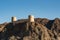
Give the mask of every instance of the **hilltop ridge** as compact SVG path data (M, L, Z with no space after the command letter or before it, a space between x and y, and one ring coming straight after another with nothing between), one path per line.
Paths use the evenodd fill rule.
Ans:
M12 22L8 23L0 24L0 40L60 40L60 19L59 18L53 19L55 20L51 20L44 18L35 18L32 22L30 19L31 22L28 21L28 19L23 19Z

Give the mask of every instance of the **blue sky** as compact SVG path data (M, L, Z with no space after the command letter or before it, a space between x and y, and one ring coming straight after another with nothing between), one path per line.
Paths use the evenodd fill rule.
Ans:
M49 19L60 18L60 0L0 0L0 23L9 22L11 21L11 17L14 16L16 16L18 20L19 19L28 18L28 14L29 16L30 14L35 16L36 18L40 17L38 18L48 18Z

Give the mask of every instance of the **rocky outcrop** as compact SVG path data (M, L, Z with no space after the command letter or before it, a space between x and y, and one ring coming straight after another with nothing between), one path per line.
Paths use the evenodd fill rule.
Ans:
M60 19L58 18L57 18L53 20L49 20L45 18L41 19L43 18L35 18L35 22L28 22L28 20L26 19L19 20L12 23L9 23L5 24L5 23L0 25L0 40L60 40Z

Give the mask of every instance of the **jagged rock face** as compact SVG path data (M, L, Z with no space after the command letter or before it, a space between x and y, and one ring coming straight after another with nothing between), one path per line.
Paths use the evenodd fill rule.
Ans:
M27 19L21 20L12 23L8 23L8 24L4 25L2 27L4 26L4 28L0 31L0 40L60 40L60 19L57 18L55 20L48 20L48 19L45 19L46 18L42 19L42 18L37 18L35 19L35 22L31 23L27 21ZM3 32L2 30L4 30ZM1 26L1 25L0 26Z
M54 30L58 33L60 33L60 19L56 18L54 21L54 24L53 22L51 30Z

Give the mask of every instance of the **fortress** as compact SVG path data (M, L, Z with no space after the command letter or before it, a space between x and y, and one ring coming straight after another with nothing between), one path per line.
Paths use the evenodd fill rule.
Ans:
M29 15L28 18L28 22L34 22L34 16L33 15ZM16 17L12 17L11 20L11 22L13 22L17 21Z
M16 17L11 17L11 22L7 23L0 24L0 40L16 40L14 39L19 40L56 40L54 39L59 40L60 40L60 25L59 25L60 23L60 19L59 18L53 19L55 20L51 20L44 18L34 18L34 16L32 15L30 15L29 14L28 19L21 19L19 20L18 18L18 21Z
M28 22L30 23L34 23L34 16L30 15L28 17ZM18 21L16 20L18 19L14 16L12 17L11 18L11 23ZM1 24L0 26L0 32L3 31L4 27L3 28ZM3 26L5 26L4 24Z

